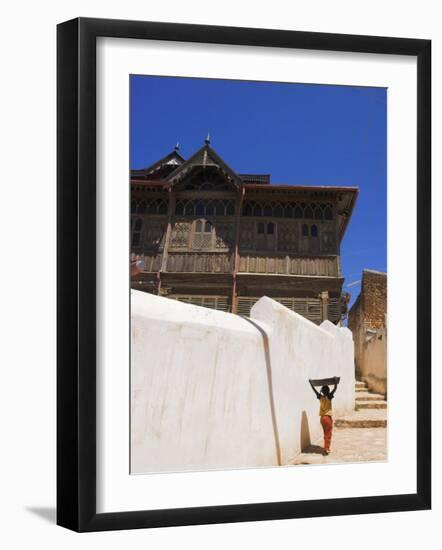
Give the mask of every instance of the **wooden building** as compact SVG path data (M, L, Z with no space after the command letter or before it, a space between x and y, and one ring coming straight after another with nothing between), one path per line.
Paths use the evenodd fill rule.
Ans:
M340 244L349 221L358 192L356 187L309 186L271 184L269 174L238 174L224 162L211 146L208 138L203 147L187 160L180 155L178 148L148 168L131 171L131 257L144 261L143 272L131 280L133 288L208 307L248 315L253 304L264 295L271 297L316 323L328 319L337 324L346 312L347 296L342 293L343 279L340 264Z

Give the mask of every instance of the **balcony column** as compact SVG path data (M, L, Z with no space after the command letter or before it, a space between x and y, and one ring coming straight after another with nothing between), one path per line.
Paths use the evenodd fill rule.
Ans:
M239 267L239 248L240 226L240 220L242 212L242 208L245 191L245 187L242 186L239 196L236 201L235 224L235 232L234 251L233 256L232 285L231 308L232 313L237 313L237 275Z
M328 319L328 311L329 295L328 291L323 291L320 293L321 309L321 320L323 321Z
M159 271L157 273L157 291L158 295L162 295L161 280L161 273L167 271L167 262L169 245L171 236L172 226L172 220L175 210L175 195L172 191L172 187L168 187L168 192L169 201L168 208L168 214L167 227L164 241L160 267Z

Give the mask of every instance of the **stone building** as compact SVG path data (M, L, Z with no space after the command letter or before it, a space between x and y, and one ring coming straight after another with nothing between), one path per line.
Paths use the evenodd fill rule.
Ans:
M352 330L355 347L355 368L356 378L366 382L371 391L386 395L387 391L387 281L387 273L366 269L362 273L361 292L349 312L348 319L348 327Z
M327 319L337 324L346 313L347 296L342 293L343 278L340 263L340 244L349 222L358 193L357 187L308 186L272 184L268 174L238 174L213 150L208 138L202 148L185 161L177 149L147 168L131 171L131 258L142 260L144 267L142 273L132 280L133 288L193 304L246 315L259 298L266 295L318 324Z

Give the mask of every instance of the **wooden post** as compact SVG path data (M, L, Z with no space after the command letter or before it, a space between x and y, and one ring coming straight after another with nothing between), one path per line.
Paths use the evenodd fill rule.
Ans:
M243 202L245 192L245 188L246 187L242 186L240 195L236 202L235 229L234 255L233 258L233 271L232 294L232 304L231 309L232 313L237 313L237 275L239 267L239 245L240 225L240 221Z
M322 321L328 319L328 311L329 295L328 291L324 291L320 293L321 307L321 317Z
M168 251L171 234L171 223L174 212L175 206L175 195L172 191L171 186L168 189L169 200L168 209L168 217L167 226L163 251L160 268L157 274L158 283L157 290L158 295L162 294L161 293L161 273L167 271L167 265Z
M335 233L335 253L338 259L338 263L337 268L338 268L338 272L337 277L341 276L340 255L340 241L339 220L337 204L336 201L333 206L333 218Z

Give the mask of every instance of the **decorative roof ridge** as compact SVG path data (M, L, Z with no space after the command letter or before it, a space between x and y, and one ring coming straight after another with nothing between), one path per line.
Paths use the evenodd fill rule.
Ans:
M359 192L360 188L356 186L335 186L327 185L293 184L289 184L269 183L268 185L264 185L259 183L252 183L244 182L244 186L247 188L262 189L268 190L273 188L276 189L285 189L302 190L325 190L348 191Z
M173 150L163 157L147 167L143 168L133 168L129 171L134 172L144 172L146 173L152 171L156 168L164 164L173 157L178 157L184 164L186 161L185 159L178 151L179 148L178 143Z
M238 175L218 154L210 145L206 138L205 144L190 157L167 176L167 180L171 182L176 179L179 174L188 170L192 165L196 165L195 161L202 153L204 159L206 155L211 157L219 167L231 177L235 186L240 188L242 182Z

